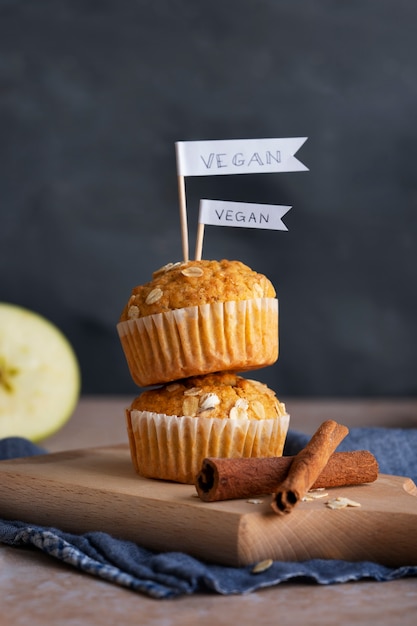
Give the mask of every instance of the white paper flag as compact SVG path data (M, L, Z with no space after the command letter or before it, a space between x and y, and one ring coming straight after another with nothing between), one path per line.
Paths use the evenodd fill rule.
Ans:
M281 172L308 171L307 167L293 156L308 138L302 137L300 138L284 138L229 140L175 142L178 176L198 176Z
M200 200L199 216L198 220L200 224L265 229L288 231L281 219L291 208L291 206L259 204L211 200L205 199Z

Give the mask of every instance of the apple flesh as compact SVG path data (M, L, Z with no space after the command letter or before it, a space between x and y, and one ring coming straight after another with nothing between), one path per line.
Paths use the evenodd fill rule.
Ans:
M19 435L37 443L60 429L72 415L78 400L80 391L80 368L73 349L63 333L52 323L36 313L12 304L0 303L0 438Z

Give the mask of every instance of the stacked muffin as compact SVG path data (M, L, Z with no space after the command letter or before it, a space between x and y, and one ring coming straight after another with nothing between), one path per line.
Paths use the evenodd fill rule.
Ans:
M151 281L134 288L117 326L122 345L133 380L140 388L159 384L158 388L145 391L135 399L126 414L132 461L138 473L147 477L193 484L203 459L210 456L222 457L281 456L289 423L284 404L280 403L272 390L262 383L241 377L237 373L271 365L278 359L278 303L274 287L267 278L238 261L221 261L201 260L169 264L154 273Z

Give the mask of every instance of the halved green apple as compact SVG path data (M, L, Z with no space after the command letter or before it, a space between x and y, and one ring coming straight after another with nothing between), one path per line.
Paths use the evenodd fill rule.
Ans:
M71 345L61 331L52 323L37 313L9 303L0 303L0 438L15 436L23 437L35 442L39 442L60 429L72 415L78 400L80 391L80 371L78 361Z

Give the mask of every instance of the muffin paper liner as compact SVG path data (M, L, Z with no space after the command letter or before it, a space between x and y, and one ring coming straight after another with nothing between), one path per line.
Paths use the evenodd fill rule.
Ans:
M142 387L219 371L245 371L272 365L278 358L278 300L274 298L255 298L250 300L216 303L193 306L121 322L117 326L119 335L131 375L135 383Z
M259 420L247 419L182 417L172 416L145 411L127 410L126 415L132 461L137 472L144 477L170 480L183 483L194 484L196 476L201 468L203 459L207 457L219 457L228 458L281 456L289 426L289 415L277 416L276 418Z

